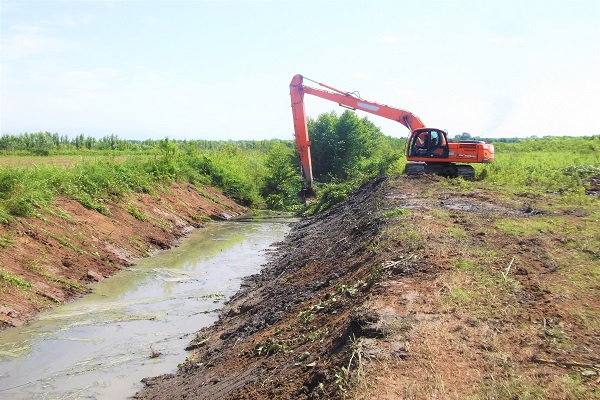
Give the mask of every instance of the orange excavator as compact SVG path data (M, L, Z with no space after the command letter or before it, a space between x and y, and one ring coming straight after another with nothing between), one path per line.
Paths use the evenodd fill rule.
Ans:
M491 163L494 158L494 148L492 144L481 141L461 141L457 143L450 142L444 130L426 127L420 118L408 111L365 100L353 93L341 91L330 86L309 79L298 74L294 76L290 84L290 93L297 150L300 161L302 178L302 197L311 197L313 193L312 189L313 181L310 146L304 103L304 94L308 94L332 101L346 108L363 111L396 121L408 128L410 132L406 147L407 164L404 172L409 175L417 175L425 173L437 174L450 177L456 177L461 176L466 179L474 179L475 171L471 165L458 163ZM303 84L305 79L329 90L317 89Z

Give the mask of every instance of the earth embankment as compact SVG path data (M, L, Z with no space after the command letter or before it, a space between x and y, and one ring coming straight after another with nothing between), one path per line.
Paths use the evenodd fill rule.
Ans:
M598 274L597 202L568 207L555 195L504 194L477 183L455 183L435 177L416 179L397 177L368 182L348 199L325 212L298 222L285 241L279 244L261 274L248 278L243 289L227 303L217 323L200 331L189 347L191 354L175 374L145 379L146 387L136 395L137 399L298 399L339 398L375 399L420 398L437 399L521 398L525 392L529 398L595 398L599 395L600 347L597 319L600 313Z

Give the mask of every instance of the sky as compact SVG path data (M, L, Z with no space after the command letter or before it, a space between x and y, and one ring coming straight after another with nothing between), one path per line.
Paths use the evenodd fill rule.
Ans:
M489 138L558 135L600 135L600 0L433 0L415 1L393 0L201 0L197 1L1 0L0 5L0 134L50 132L73 137L80 134L98 137L113 134L123 139L186 139L233 140L294 139L288 84L296 73L344 91L358 91L364 99L411 111L430 127L446 129L451 137L464 132ZM339 115L345 110L327 100L308 95L304 97L307 114L313 118L332 110ZM388 136L406 137L409 131L399 123L357 111L358 117L367 117Z

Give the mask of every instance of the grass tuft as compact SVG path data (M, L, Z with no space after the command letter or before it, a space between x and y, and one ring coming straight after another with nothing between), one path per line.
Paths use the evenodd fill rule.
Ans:
M3 269L0 269L0 282L9 286L27 289L31 288L32 284L26 280Z

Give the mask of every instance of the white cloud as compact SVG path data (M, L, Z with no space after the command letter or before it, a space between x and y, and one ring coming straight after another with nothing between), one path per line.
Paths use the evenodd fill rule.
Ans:
M111 68L98 68L90 70L72 70L61 73L56 79L56 83L61 87L79 91L91 92L109 89L112 87L113 81L118 75L118 71Z
M381 43L388 44L405 44L410 42L411 40L410 38L406 36L390 35L382 35L377 38L377 41Z
M2 38L2 55L8 59L19 59L30 56L60 51L67 49L67 42L61 39L48 35L41 27L30 25L20 25L10 27L10 33Z

